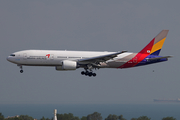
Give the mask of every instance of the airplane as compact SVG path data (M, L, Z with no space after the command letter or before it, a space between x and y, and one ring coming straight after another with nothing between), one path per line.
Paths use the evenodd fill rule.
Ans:
M54 66L56 70L61 71L75 70L79 68L84 68L84 72L83 70L80 74L91 77L92 76L96 76L96 73L93 72L93 69L108 68L120 68L120 69L140 66L147 65L155 63L167 61L171 56L159 56L159 54L163 45L169 30L162 30L158 35L151 40L149 44L143 48L140 52L136 53L129 52L125 51L113 52L108 52L86 51L78 51L56 50L26 50L20 51L13 53L9 56L7 58L8 61L13 63L20 67L20 73L23 73L23 67L21 66Z

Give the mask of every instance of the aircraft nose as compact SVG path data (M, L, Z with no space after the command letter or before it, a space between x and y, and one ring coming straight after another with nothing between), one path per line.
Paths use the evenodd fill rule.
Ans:
M9 56L6 58L8 62L9 60L10 62L10 57Z
M16 63L16 59L18 59L14 56L16 56L15 53L13 53L6 58L7 60L8 61L14 63Z
M9 56L5 59L7 59L7 61L12 62L13 61L11 56Z

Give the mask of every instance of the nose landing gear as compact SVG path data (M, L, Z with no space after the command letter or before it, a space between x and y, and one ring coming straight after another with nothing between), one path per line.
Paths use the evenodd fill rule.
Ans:
M21 70L20 69L20 73L23 73L23 69L22 65L16 65L19 66Z
M23 73L23 70L20 70L20 73Z

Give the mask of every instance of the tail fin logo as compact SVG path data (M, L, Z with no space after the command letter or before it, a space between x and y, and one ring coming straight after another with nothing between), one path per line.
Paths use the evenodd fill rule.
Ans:
M143 48L140 52L136 54L136 56L118 68L122 68L133 67L135 66L142 61L149 55L154 55L158 56L160 52L165 40L169 30L163 30L154 38L153 38L147 46ZM137 59L137 62L133 62L134 59Z
M155 40L150 54L153 55L157 55L158 56L161 50L167 35L169 30L162 30L155 38Z

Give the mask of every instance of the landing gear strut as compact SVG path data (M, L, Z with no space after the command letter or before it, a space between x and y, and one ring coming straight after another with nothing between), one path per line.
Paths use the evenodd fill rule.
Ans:
M96 73L90 72L86 70L87 71L82 71L81 74L87 76L91 77L91 76L95 77L96 75Z
M20 69L20 73L23 73L23 69L22 65L17 65L19 66L21 70Z

